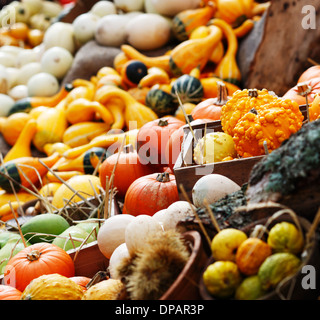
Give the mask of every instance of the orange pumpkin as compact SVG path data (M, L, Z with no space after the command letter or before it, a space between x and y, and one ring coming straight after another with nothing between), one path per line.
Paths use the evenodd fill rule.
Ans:
M123 214L130 214L136 216L142 214L153 216L156 212L166 208L173 203L179 200L178 190L176 184L175 176L166 172L161 173L155 173L139 178L132 183L127 191L124 203Z
M110 180L114 167L117 162L117 168L116 166L113 184L117 189L117 195L120 197L124 197L131 183L137 179L143 176L153 173L152 169L148 166L141 163L137 152L130 144L124 148L124 150L121 154L115 153L104 160L101 165L99 169L99 175L102 186L104 190L106 187L106 176Z
M91 280L91 278L84 276L76 276L68 278L72 280L77 284L85 291L87 290L86 284L87 285Z
M169 116L154 120L147 123L140 128L137 137L137 148L141 161L145 164L149 163L152 165L168 166L167 162L165 158L165 149L168 141L170 137L174 132L185 124L184 122L174 117Z
M309 109L309 120L312 121L317 120L319 118L320 114L320 94L317 94L314 99L312 103L310 104Z
M20 298L22 294L22 292L15 288L11 286L5 285L0 285L0 300L20 300Z
M75 275L75 267L73 261L67 252L54 244L41 242L40 243L36 243L25 248L19 252L9 260L4 270L4 283L7 285L13 286L22 292L32 280L42 275L56 273L67 277L71 277Z
M320 65L318 65L310 67L303 72L300 76L298 80L298 83L304 82L310 80L314 78L316 78L320 77Z

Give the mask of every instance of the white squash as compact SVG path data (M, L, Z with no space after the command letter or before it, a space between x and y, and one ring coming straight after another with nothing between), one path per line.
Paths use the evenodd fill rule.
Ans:
M73 56L66 48L55 46L57 47L52 47L45 51L41 59L41 66L43 71L51 74L60 80L64 77L69 70L72 65L73 61Z
M159 211L154 214L153 215L152 217L157 220L160 224L162 226L163 226L163 222L165 218L166 210L167 209L163 209Z
M172 17L184 10L193 9L200 7L201 1L202 0L152 0L152 5L156 12L160 14Z
M127 248L126 243L123 243L117 247L113 252L109 260L109 267L110 277L114 279L119 279L120 281L120 278L117 273L117 269L116 269L118 265L122 260L122 259L130 257L130 255Z
M135 217L131 215L127 214L116 215L109 217L100 228L98 232L97 238L97 242L99 249L103 255L109 259L116 248L121 244L125 242L125 230L128 224L133 221Z
M25 65L32 62L36 62L38 60L38 56L36 52L34 50L30 49L24 49L17 54L16 58L16 62L15 67L20 68Z
M100 17L96 15L89 12L80 15L73 21L74 33L75 39L81 44L83 44L93 39L95 33L96 25Z
M25 65L20 68L16 82L17 85L27 85L28 82L30 78L36 74L40 73L42 70L41 64L38 62L32 62Z
M125 230L125 242L127 246L130 255L133 256L137 250L143 250L145 244L145 240L147 236L151 234L156 232L163 231L162 227L158 221L151 216L142 214L135 217L133 221L129 223Z
M8 83L8 73L5 66L0 65L0 93L2 93L6 94L7 93L9 88Z
M24 98L28 97L28 87L25 85L17 85L9 90L8 95L13 99L16 101Z
M140 11L144 11L144 0L115 0L113 1L117 9L121 10L124 12Z
M12 67L8 67L10 68L6 68L6 70L8 77L8 89L12 88L13 87L18 84L18 79L20 75L20 69Z
M62 12L63 8L58 2L54 1L42 1L42 5L41 12L42 13L51 18L55 18L56 17Z
M14 46L9 45L5 45L0 47L0 52L4 52L12 55L16 57L19 53L20 52L26 49L23 49L25 48Z
M7 67L15 67L15 65L16 57L13 55L9 53L5 52L0 52L0 65Z
M10 109L11 109L15 102L11 97L6 94L0 94L0 117L7 117L9 113Z
M31 15L33 15L40 12L42 9L44 0L21 0L21 1L29 10Z
M97 16L102 17L111 14L117 14L117 10L115 5L113 2L105 0L100 0L102 1L99 1L94 4L89 12Z
M145 0L144 6L146 14L147 13L158 13L155 8L153 4L152 0Z
M171 35L171 25L167 19L158 14L150 13L147 13L136 16L127 23L126 27L127 39L128 43L134 47L139 50L152 50L160 48L166 44L167 44L170 39Z
M177 225L181 220L187 216L193 216L193 212L192 207L195 211L196 207L186 201L176 201L167 208L165 214L164 213L163 227L165 231L172 229L176 229Z
M237 191L241 189L241 187L233 181L227 177L219 174L209 174L202 177L197 181L193 187L192 192L192 196L193 204L197 207L205 207L204 202L205 198L209 204L211 204L226 196L227 195Z
M28 90L28 95L32 97L33 96L51 96L58 92L59 88L59 83L56 77L55 77L49 73L41 72L32 76L29 80L27 84Z
M45 44L45 48L48 49L57 46L62 47L66 49L72 54L75 52L74 29L72 24L68 23L61 22L57 22L50 25L50 26L46 31L44 35L43 43Z

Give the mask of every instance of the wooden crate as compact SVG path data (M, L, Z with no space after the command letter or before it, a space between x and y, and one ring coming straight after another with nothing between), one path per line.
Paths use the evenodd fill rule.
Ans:
M184 134L183 145L173 169L176 179L180 199L185 201L185 199L180 190L179 184L182 184L190 199L192 199L192 189L195 183L203 176L214 173L223 175L229 178L241 186L242 185L247 182L251 171L254 165L265 156L260 156L245 158L239 158L233 160L201 165L195 164L193 157L193 153L195 145L193 136L188 125L184 125ZM207 133L214 131L217 132L223 132L222 128L221 121L213 121L206 124ZM197 124L192 126L196 141L204 136L205 124ZM300 110L306 120L306 105L301 105Z

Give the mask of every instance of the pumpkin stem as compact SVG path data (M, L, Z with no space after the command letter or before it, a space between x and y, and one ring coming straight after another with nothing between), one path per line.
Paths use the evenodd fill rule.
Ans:
M27 259L30 261L35 261L39 259L41 254L38 250L32 250L31 252L27 253Z
M161 127L167 126L168 125L168 121L165 119L159 119L158 125Z
M226 104L228 100L227 88L224 82L219 81L217 84L218 88L218 91L217 100L215 104L219 106L222 106Z
M170 177L168 172L163 172L165 173L159 173L156 179L157 181L162 182L168 182L170 181Z
M127 154L127 153L134 152L134 148L132 144L129 144L125 146L124 145L123 152Z
M249 89L248 92L249 97L253 98L254 96L255 98L258 97L258 90L256 89Z

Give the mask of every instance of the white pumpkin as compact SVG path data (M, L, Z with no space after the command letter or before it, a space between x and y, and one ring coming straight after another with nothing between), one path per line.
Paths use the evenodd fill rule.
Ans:
M20 69L13 67L9 67L5 69L7 70L6 71L8 76L8 89L12 88L13 87L18 84L18 80L20 75Z
M9 113L10 109L11 109L15 102L11 97L6 94L0 94L0 117L7 117Z
M55 47L50 48L43 53L41 60L41 66L43 71L51 74L57 78L59 80L63 78L69 70L72 65L73 61L73 55L66 49L62 47L55 46Z
M200 8L201 0L152 0L152 5L156 12L160 14L172 17L184 10Z
M193 204L197 207L205 207L204 199L210 204L211 204L226 196L227 195L237 191L241 189L241 187L233 181L227 177L219 174L209 174L202 177L197 181L193 187L192 192L192 196Z
M167 44L170 39L171 35L171 25L167 19L158 14L150 13L147 13L136 16L127 23L126 27L127 39L128 43L134 47L139 50L152 50L160 48L166 44Z
M29 80L27 84L28 90L28 95L32 97L33 96L51 96L58 92L59 88L59 83L56 77L55 77L49 73L41 72L32 76Z
M123 243L117 247L113 252L109 260L109 267L110 277L114 279L119 279L120 281L120 278L117 273L117 269L116 269L118 265L122 260L122 259L130 257L130 255L127 248L126 243Z
M16 58L15 67L20 68L25 65L32 62L37 62L38 60L38 56L36 52L34 50L30 49L24 49L17 54Z
M135 217L131 215L127 214L116 215L109 217L100 228L98 232L97 239L97 243L100 250L103 255L109 259L116 248L121 244L125 242L125 230L128 224L133 221Z
M8 73L5 66L0 65L0 93L4 93L5 94L7 93L9 88L8 85Z
M31 77L41 72L42 72L42 68L40 62L31 62L21 67L18 73L18 76L16 81L17 85L27 85L28 82Z
M153 233L163 231L162 227L158 221L151 216L142 214L135 217L134 220L129 223L125 230L125 242L127 246L130 255L133 256L137 250L143 250L145 244L145 240L147 236Z
M117 12L117 10L115 5L113 2L104 0L100 0L102 1L99 1L94 4L89 12L97 16L102 17L106 15L112 14L116 14Z
M165 231L172 229L176 229L178 223L184 218L188 216L192 216L194 215L193 210L194 208L195 211L196 207L186 201L176 201L167 208L165 213L163 217L163 227Z
M140 11L144 11L144 0L115 0L113 1L117 9L121 10L124 12Z
M62 47L66 49L72 54L75 52L74 29L72 24L68 23L61 22L57 22L50 25L50 26L46 31L44 35L43 43L45 44L45 48L48 49L57 46Z
M82 14L75 18L73 22L74 32L75 39L81 44L83 44L93 39L94 37L96 26L98 21L100 17L95 14L88 12ZM99 2L103 2L105 1L101 1Z
M165 218L166 210L167 209L163 209L159 211L154 214L153 215L152 217L157 220L160 224L162 226L163 226L163 222Z
M28 87L25 85L17 85L9 90L8 95L13 99L16 101L24 98L28 97Z
M4 66L5 67L15 67L16 61L16 57L12 54L5 52L1 52L0 50L0 65Z

